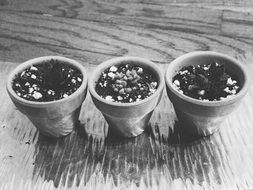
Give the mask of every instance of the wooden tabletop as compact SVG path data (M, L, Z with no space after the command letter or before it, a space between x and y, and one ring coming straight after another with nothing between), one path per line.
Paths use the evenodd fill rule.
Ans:
M120 140L108 137L108 127L100 112L95 108L88 94L81 111L80 123L70 135L59 139L51 139L41 135L25 116L17 110L6 93L5 84L8 73L19 64L26 60L36 57L47 55L59 55L71 58L80 62L90 70L103 61L114 57L131 55L150 59L163 69L173 60L179 56L192 51L201 50L208 50L220 52L234 57L247 67L251 80L253 76L253 2L249 0L206 0L202 1L194 0L134 0L130 1L98 0L29 0L0 0L0 190L33 189L147 189L253 189L253 89L251 85L248 93L243 100L239 108L229 115L218 132L209 137L193 141L185 139L177 131L176 118L173 107L165 93L159 106L155 109L149 125L144 133L136 138Z

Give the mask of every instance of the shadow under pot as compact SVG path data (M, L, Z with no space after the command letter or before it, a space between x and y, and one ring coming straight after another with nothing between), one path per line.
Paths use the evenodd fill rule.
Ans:
M86 97L87 91L87 74L85 68L78 62L64 57L56 56L45 56L29 60L21 64L11 72L7 80L7 90L10 97L13 102L20 111L27 116L39 131L47 136L56 137L64 136L70 133L73 129L78 120L79 115L82 103Z
M176 59L170 63L167 69L165 77L167 94L174 106L180 125L183 129L184 132L190 135L198 137L210 135L219 129L219 127L226 117L238 106L248 89L248 77L243 65L233 58L224 54L208 51L198 51L186 54Z
M109 132L124 137L134 137L140 135L145 129L155 108L158 104L161 98L162 92L164 85L164 78L158 67L152 62L143 58L133 57L118 57L104 62L97 66L94 71L93 74L89 79L89 90L93 101L95 105L102 113L109 126Z

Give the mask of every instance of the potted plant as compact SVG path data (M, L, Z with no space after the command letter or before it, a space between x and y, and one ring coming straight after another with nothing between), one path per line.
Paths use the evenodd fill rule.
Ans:
M165 77L167 93L169 98L173 104L179 121L185 132L186 133L196 136L206 136L211 134L217 130L224 119L229 114L238 106L241 100L246 94L248 87L248 77L244 68L243 65L233 58L224 54L208 51L199 51L186 54L176 59L168 65Z
M133 137L142 133L145 129L153 111L160 101L164 84L164 78L158 67L152 62L143 58L133 57L118 57L104 62L97 66L94 71L88 82L89 84L89 90L94 103L99 110L101 111L109 125L109 129L115 133L125 137Z
M57 137L63 136L68 134L72 131L74 126L78 119L81 106L86 96L87 90L87 73L82 65L76 61L64 57L56 56L45 56L29 60L21 64L11 72L7 80L7 91L11 99L18 109L27 116L36 127L44 134L48 136Z

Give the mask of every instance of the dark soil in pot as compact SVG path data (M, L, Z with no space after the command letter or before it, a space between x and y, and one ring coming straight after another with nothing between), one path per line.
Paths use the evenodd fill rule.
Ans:
M240 89L240 85L238 83L237 79L230 75L226 70L225 66L221 63L214 62L210 64L200 65L192 66L194 65L184 67L174 76L173 80L173 84L177 89L181 93L193 98L205 101L217 101L233 96L238 93Z
M32 65L32 66L27 68L23 71L17 74L13 81L12 86L17 95L27 100L42 102L45 102L57 100L67 97L76 91L81 85L83 77L80 71L71 65L57 60L51 59L51 60L43 62L39 64Z
M147 68L142 67L129 64L118 65L112 66L105 70L101 75L99 79L96 84L95 89L98 94L99 95L108 101L126 103L137 102L146 98L150 96L155 92L158 87L158 79L152 71Z

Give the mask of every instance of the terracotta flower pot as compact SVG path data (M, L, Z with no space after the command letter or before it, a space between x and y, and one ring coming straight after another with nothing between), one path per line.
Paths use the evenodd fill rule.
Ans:
M73 60L64 57L56 56L46 56L29 60L21 64L11 72L7 80L7 90L10 97L13 102L19 110L27 116L34 125L38 128L40 132L48 136L55 137L65 136L70 133L73 129L75 124L78 120L80 110L82 103L86 97L87 91L87 74L83 66L79 63ZM81 71L83 76L83 80L81 85L74 93L69 96L65 98L53 101L45 102L30 101L22 98L18 96L15 92L12 87L13 80L16 74L33 65L39 64L46 61L50 61L52 59L57 60L64 63L71 65Z
M214 52L206 51L198 51L196 52L188 53L176 59L170 63L167 69L165 77L167 94L173 104L179 121L183 125L180 125L186 133L196 136L207 136L215 132L219 127L222 122L226 117L229 114L238 106L241 100L245 95L247 91L248 87L248 78L245 70L242 64L233 58L223 54ZM217 61L219 63L224 63L227 71L230 75L235 76L238 80L241 89L236 95L219 101L204 101L192 98L181 93L172 85L173 81L173 77L176 75L176 71L179 71L182 67L192 65L200 65L212 63L213 61Z
M97 66L94 71L88 82L89 86L89 90L94 103L99 110L101 111L109 125L109 129L115 133L121 136L128 137L133 137L141 134L145 129L148 123L153 111L158 104L161 98L162 92L164 85L164 78L158 67L152 62L148 60L142 58L134 57L119 57L104 62ZM95 86L102 72L113 65L127 64L133 64L144 68L148 68L157 76L158 80L158 87L156 91L149 97L137 102L127 103L114 102L108 101L103 98L99 96L95 90Z

